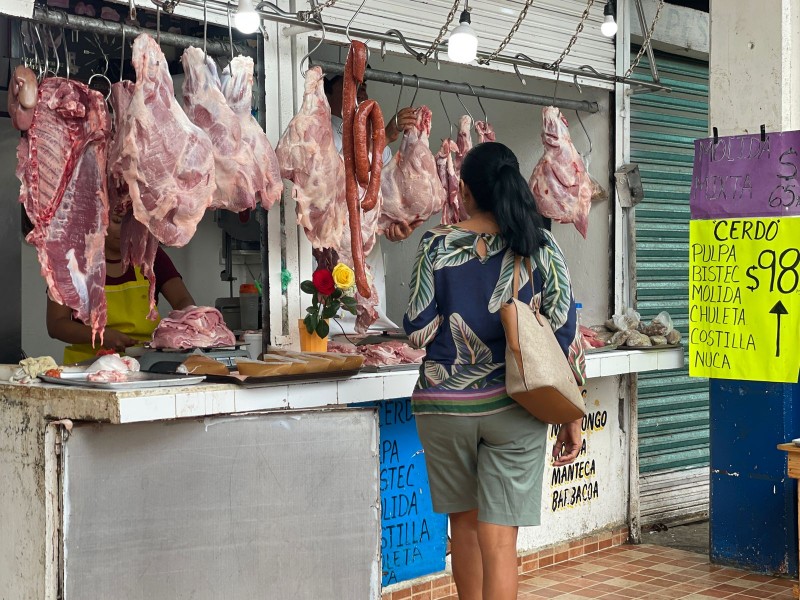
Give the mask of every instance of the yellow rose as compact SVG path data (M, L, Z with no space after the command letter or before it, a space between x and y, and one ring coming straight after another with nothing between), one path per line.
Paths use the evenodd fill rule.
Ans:
M352 288L355 284L355 273L350 267L343 263L338 263L333 270L332 275L336 287L342 290L346 290Z

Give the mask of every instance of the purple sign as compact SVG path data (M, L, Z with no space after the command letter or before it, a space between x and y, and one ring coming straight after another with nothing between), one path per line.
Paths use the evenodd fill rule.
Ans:
M696 140L690 203L692 219L767 217L776 217L800 215L800 130L768 134L762 142L761 134L719 137L715 143L712 138Z

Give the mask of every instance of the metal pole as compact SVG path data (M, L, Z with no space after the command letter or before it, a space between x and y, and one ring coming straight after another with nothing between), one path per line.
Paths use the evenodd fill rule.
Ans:
M589 80L603 81L611 83L617 82L640 86L656 91L671 91L670 88L657 83L644 82L625 77L582 70L561 66L560 71L561 75L574 75ZM265 20L311 30L322 31L322 26L306 19L307 13L300 12L291 17L283 10L280 15L269 11L273 8L263 1L257 6L260 17ZM351 37L366 39L390 43L400 43L411 48L419 48L422 52L429 47L430 42L411 38L401 37L388 33L382 33L351 27L349 31ZM493 62L532 68L553 73L546 63L541 62L521 61L513 57L498 55ZM214 8L218 13L226 14L228 10L236 10L236 5L218 0L211 0L208 8ZM346 27L325 23L325 31L331 34L346 35ZM181 4L192 6L202 7L200 0L182 0ZM478 52L477 58L490 58L490 53ZM166 4L165 0L151 0L157 6ZM439 48L446 51L447 45L444 41ZM299 33L299 29L293 29L291 33Z
M32 18L27 19L37 23L59 27L117 37L122 37L124 32L126 38L132 39L142 33L146 33L155 39L157 32L144 28L79 15L69 14L60 10L46 9L36 6ZM171 46L182 48L198 45L202 40L194 37L171 33L162 31L160 35L161 43ZM224 55L230 51L230 44L208 40L207 45L207 51L209 55ZM237 47L241 53L252 57L256 53L250 48L245 46Z
M470 86L465 83L458 83L437 80L372 69L366 69L365 74L365 79L378 82L413 87L423 89L481 97L491 99L543 106L555 105L560 108L581 111L591 113L597 113L599 109L597 102L562 99L557 99L554 103L552 96L542 96L531 94L498 89ZM345 66L335 62L312 60L312 64L321 67L327 74L343 74Z
M270 307L272 293L269 284L270 278L268 220L267 212L260 205L256 210L257 219L260 229L260 236L262 308L261 312L262 320L262 352L266 352L272 340ZM266 132L266 86L265 51L264 36L258 36L257 41L258 59L256 63L257 75L257 85L256 106L259 124Z
M660 80L652 47L652 41L648 41L646 49L650 66L652 76L655 83L659 83ZM636 6L641 29L644 41L647 41L647 35L648 29L641 0L633 0Z

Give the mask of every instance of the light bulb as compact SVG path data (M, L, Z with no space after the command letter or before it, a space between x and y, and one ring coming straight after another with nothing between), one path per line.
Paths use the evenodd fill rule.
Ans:
M253 5L252 0L239 0L237 11L234 17L234 22L237 29L242 33L249 34L256 32L259 28L261 20Z
M613 15L607 15L604 20L600 28L603 35L610 38L615 36L617 32L618 28Z
M477 56L478 39L476 34L470 24L470 13L466 10L461 13L459 24L451 33L448 40L448 56L451 61L464 64L472 62Z

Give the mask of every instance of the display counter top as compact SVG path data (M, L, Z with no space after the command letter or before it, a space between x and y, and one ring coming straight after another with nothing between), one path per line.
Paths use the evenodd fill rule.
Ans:
M39 383L30 385L0 383L0 400L22 402L37 406L46 418L108 422L117 424L282 409L303 409L410 397L418 376L417 368L409 370L362 374L347 378L311 380L301 382L266 384L251 386L200 383L195 385L122 391L91 389ZM682 347L666 349L613 351L590 354L586 357L587 377L596 378L638 372L681 368L684 356Z

